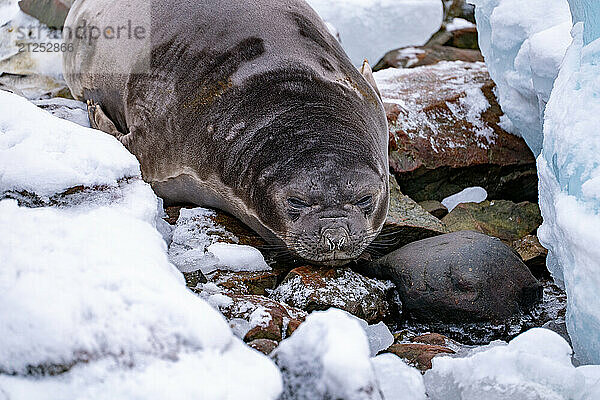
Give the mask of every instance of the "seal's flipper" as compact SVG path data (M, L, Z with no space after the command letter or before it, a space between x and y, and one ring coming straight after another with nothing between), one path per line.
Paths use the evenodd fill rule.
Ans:
M100 105L96 103L92 100L87 100L87 107L88 115L91 127L102 131L107 133L115 137L120 140L125 134L119 131L113 121L105 114Z
M373 72L369 64L367 59L366 58L363 62L362 66L359 70L368 83L370 84L375 91L381 100L382 97L379 89L377 85L374 77Z

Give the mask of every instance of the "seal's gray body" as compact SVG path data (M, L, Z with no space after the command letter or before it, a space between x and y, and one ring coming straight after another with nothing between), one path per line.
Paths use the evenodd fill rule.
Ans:
M63 56L65 76L75 98L97 102L124 135L121 140L140 162L144 179L169 203L188 202L222 209L235 215L267 239L287 241L302 234L290 235L287 204L278 200L297 191L322 213L317 220L341 218L347 203L361 195L358 190L369 190L376 198L369 216L369 226L358 228L351 235L370 237L380 229L387 212L387 125L382 105L375 92L353 65L317 15L303 0L110 0L76 0L64 25L74 30L83 25L105 28L128 23L151 27L146 40L126 39L99 39L88 45L88 39L65 38L75 49Z

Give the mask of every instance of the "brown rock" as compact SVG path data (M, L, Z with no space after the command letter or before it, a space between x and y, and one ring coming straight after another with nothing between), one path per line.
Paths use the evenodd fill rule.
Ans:
M422 47L429 48L437 46L442 46L448 48L475 50L479 51L478 40L478 33L476 27L466 27L464 28L448 31L443 28L432 36L432 38Z
M387 53L373 68L374 72L388 68L414 68L422 66L433 65L443 61L483 62L484 58L479 50L467 49L437 45L414 47L406 47L393 50Z
M441 219L448 214L448 209L440 202L436 200L429 200L418 203L424 209L428 212L436 217L436 218Z
M226 294L245 295L254 295L267 296L267 290L274 290L281 279L289 270L275 268L270 271L243 272L222 271L218 270L207 274L207 281L214 283L223 290Z
M490 236L498 237L509 244L535 231L542 224L542 218L538 204L527 202L515 203L505 200L495 200L493 201L484 201L480 203L464 203L457 206L442 220L450 231L461 231L470 230L480 232Z
M370 323L376 323L390 317L393 307L391 300L393 284L387 282L365 277L347 268L323 268L308 266L303 266L292 270L269 297L273 299L308 312L319 310L324 310L334 307L344 310Z
M265 339L256 339L246 344L251 347L257 350L266 355L268 355L278 346L278 342L273 340Z
M446 347L437 345L410 343L398 343L400 344L395 344L389 347L386 351L394 354L402 358L415 367L422 371L426 371L432 368L432 360L436 355L453 354L456 352Z
M546 261L548 250L543 247L535 235L528 235L513 242L512 246L519 254L528 267L537 278L546 278L550 276L546 266Z
M442 346L446 346L450 340L443 335L436 333L426 333L428 334L423 334L412 338L410 342Z
M244 341L249 342L258 339L266 339L273 340L278 342L287 336L288 328L291 323L296 327L305 319L307 314L303 311L280 303L274 300L263 296L249 295L230 295L232 302L220 305L219 309L228 320L237 319L242 319L247 321L251 324L250 329L244 337Z
M440 200L467 187L483 186L491 198L501 198L516 201L537 201L537 176L535 158L523 139L504 131L499 125L502 112L493 93L494 85L483 63L467 63L459 62L442 62L432 66L409 69L385 70L375 75L384 99L390 128L390 166L404 194L417 201Z

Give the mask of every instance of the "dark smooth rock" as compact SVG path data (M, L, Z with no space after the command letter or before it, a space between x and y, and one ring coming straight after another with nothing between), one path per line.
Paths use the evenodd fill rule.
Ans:
M430 238L412 243L370 264L369 269L374 270L380 275L389 276L397 287L403 304L403 311L419 321L434 322L466 322L502 320L532 306L541 299L543 288L514 251L499 240L476 232L463 231Z

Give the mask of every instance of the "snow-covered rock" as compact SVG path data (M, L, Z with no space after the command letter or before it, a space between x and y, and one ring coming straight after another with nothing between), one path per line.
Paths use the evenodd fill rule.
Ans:
M57 97L59 98L55 98L38 100L31 101L36 105L46 111L55 116L78 124L85 127L90 127L90 123L87 110L87 107L85 103L80 101Z
M592 400L600 384L600 366L575 368L571 362L572 350L565 340L552 331L540 328L534 328L513 339L509 344L502 342L494 342L488 346L472 350L470 355L463 358L437 357L433 359L433 369L427 372L424 377L427 394L431 400L445 400L450 399L473 400L485 399L492 400L514 399L527 400Z
M413 393L417 396L411 399L417 400L425 398L422 388L422 379L417 371L393 361L388 357L370 359L370 352L367 338L359 322L347 313L336 309L332 309L322 312L313 312L291 337L281 342L279 346L271 355L282 371L284 382L284 392L281 399L308 400L325 398L351 400L376 399L409 399L401 395ZM397 393L401 387L403 393Z
M570 42L571 17L567 0L472 0L468 0L476 6L476 16L479 35L479 44L486 61L490 75L498 87L497 94L503 110L526 141L536 156L540 153L542 141L543 113L559 69L560 63Z
M440 28L443 18L443 7L441 1L437 0L308 0L309 4L314 8L327 23L334 26L340 37L342 46L355 65L361 65L365 57L373 66L388 50L413 45L422 45Z
M216 212L205 208L194 208L192 209L181 209L172 237L172 242L169 248L169 254L171 261L183 272L191 272L199 270L205 274L209 273L218 269L233 271L264 271L272 269L266 263L262 254L256 249L250 246L235 244L240 240L215 220Z
M600 39L584 45L584 26L578 23L573 30L574 40L567 54L546 109L543 150L538 160L538 169L540 177L540 204L544 222L538 233L540 241L549 250L548 266L555 279L564 283L568 298L566 320L577 358L584 362L600 363L600 299L597 294L600 289L600 138L598 131L600 108ZM597 26L598 20L587 20L587 26Z
M472 202L477 203L481 203L487 199L487 191L483 188L477 186L464 189L460 192L445 198L441 202L448 210L450 212L459 204Z
M0 187L3 198L24 190L40 199L37 209L26 207L11 199L0 200L0 370L0 398L21 399L105 399L224 398L276 399L281 391L280 373L271 361L245 346L235 337L222 316L208 304L187 290L182 276L169 261L165 242L156 229L157 199L149 186L141 180L138 164L120 143L108 135L56 118L13 94L0 91ZM44 199L51 199L68 188L54 207L45 206ZM29 205L24 194L21 204Z
M140 169L136 158L126 150L116 139L100 131L84 128L74 123L57 118L37 107L23 98L4 91L0 91L0 183L0 195L6 191L29 192L45 198L77 186L115 188L121 180L140 176Z

